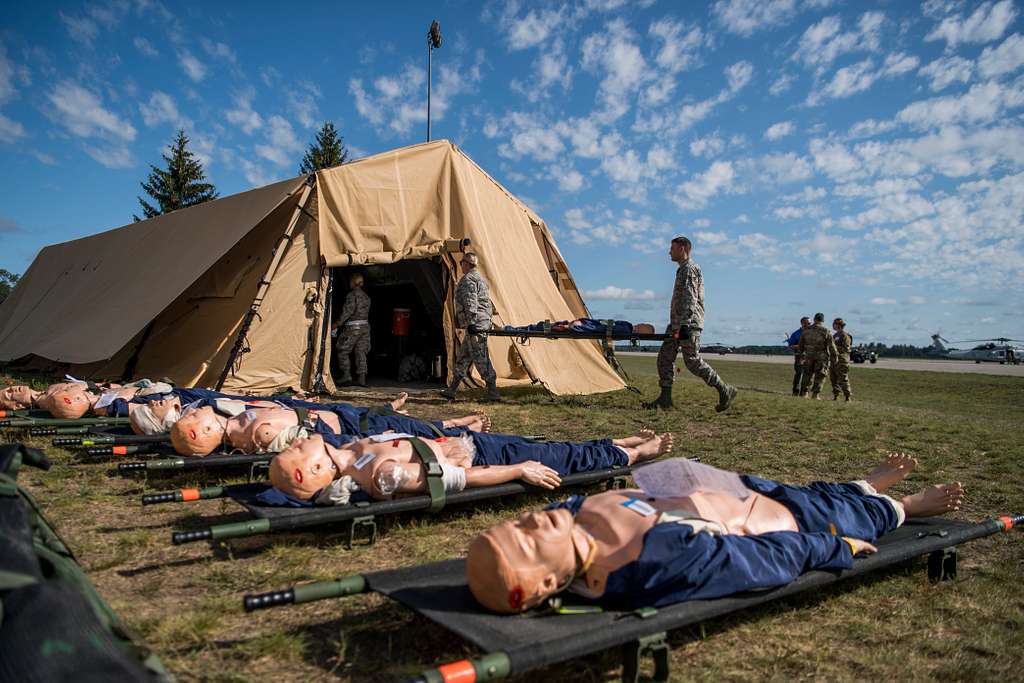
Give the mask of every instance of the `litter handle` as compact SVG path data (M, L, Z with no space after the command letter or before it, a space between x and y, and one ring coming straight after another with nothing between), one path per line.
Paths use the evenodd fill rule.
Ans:
M151 494L144 494L142 497L142 506L176 502L178 492L174 491Z
M258 610L287 605L295 603L295 594L293 588L289 588L284 590L274 591L252 595L246 595L243 600L244 608L246 612L250 612Z
M126 463L118 463L118 472L126 472L143 471L147 469L147 462L128 462Z
M172 543L176 545L213 539L213 530L209 528L191 531L181 531L172 533Z

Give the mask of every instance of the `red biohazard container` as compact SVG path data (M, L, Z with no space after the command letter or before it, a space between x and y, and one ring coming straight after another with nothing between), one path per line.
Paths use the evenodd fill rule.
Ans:
M410 333L411 319L411 310L404 308L395 308L393 311L392 334L395 336L408 336Z

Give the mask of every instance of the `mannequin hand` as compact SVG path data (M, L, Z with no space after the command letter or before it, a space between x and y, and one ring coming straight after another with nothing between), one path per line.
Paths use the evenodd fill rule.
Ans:
M532 485L548 489L553 489L558 487L561 483L561 479L556 471L536 461L527 461L521 464L520 478Z
M877 548L873 545L863 540L843 536L843 540L850 544L851 550L855 556L865 554L873 554L877 552Z

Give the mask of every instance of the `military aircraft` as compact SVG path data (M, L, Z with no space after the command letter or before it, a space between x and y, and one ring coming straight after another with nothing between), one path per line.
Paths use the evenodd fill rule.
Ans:
M991 362L1019 364L1024 360L1024 347L1010 344L1023 344L1024 340L1019 340L1002 337L983 340L965 340L957 342L948 342L937 333L932 336L933 348L930 353L936 356L959 360L973 360L977 363L986 362ZM980 343L971 349L960 349L947 347L946 345L955 343Z

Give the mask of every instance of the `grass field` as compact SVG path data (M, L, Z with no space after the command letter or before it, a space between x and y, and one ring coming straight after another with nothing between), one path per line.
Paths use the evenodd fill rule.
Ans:
M460 556L475 532L549 499L524 498L426 517L403 516L384 523L376 546L344 550L344 528L175 547L169 541L171 530L203 527L197 516L239 520L238 507L218 501L141 508L141 493L216 482L180 477L139 481L112 476L110 464L85 464L73 453L48 447L56 466L47 474L24 469L22 478L110 604L156 651L180 680L390 680L475 653L450 635L383 598L372 595L244 615L241 595L311 580ZM864 473L888 450L905 450L921 459L917 474L896 489L905 494L926 483L959 480L967 486L967 505L955 516L973 521L1024 509L1024 436L1024 379L922 372L880 371L851 373L855 403L811 402L790 397L791 367L711 359L711 364L742 391L733 410L721 416L713 411L716 394L685 373L675 389L676 410L664 413L643 412L632 392L590 397L552 398L537 390L510 390L508 403L485 406L466 399L452 407L427 397L410 401L412 415L434 418L483 408L493 416L496 430L578 439L628 434L643 426L676 432L676 455L699 455L704 462L792 482L853 478ZM958 580L929 584L922 560L861 580L671 634L673 680L852 679L899 679L1020 680L1024 643L1024 596L1018 582L1024 573L1024 535L1016 532L974 542L961 550ZM606 681L619 677L618 653L608 653L529 674L536 680ZM628 357L623 363L645 396L655 393L654 358Z

